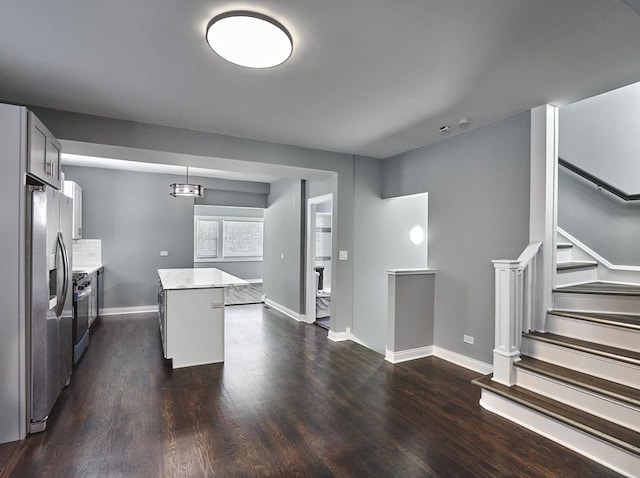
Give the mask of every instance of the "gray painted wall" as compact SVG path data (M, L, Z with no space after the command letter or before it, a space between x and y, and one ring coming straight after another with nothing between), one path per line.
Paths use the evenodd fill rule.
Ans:
M635 84L560 108L559 113L559 156L563 158L629 194L640 194L640 132L638 128L640 121L640 84ZM605 191L598 192L596 185L559 166L558 225L612 263L619 265L640 265L640 244L636 239L640 232L640 201L626 202Z
M389 319L387 329L387 349L393 352L405 351L433 345L434 330L435 274L400 275L388 274L388 284L389 296L388 311Z
M386 270L397 268L418 268L427 266L427 246L426 242L419 246L412 245L409 240L409 231L416 223L426 227L427 208L425 196L402 198L387 200L382 199L382 177L384 160L360 157L356 157L354 216L354 234L356 246L353 255L355 273L354 282L354 309L352 333L370 348L384 354L386 346L388 281Z
M640 83L638 83L559 108L559 156L580 167L629 194L640 194L640 128Z
M304 200L305 194L303 181L282 179L271 184L269 199L269 206L264 212L264 249L263 272L263 292L266 298L299 314L304 314Z
M83 189L83 239L102 239L102 257L105 268L104 283L104 308L132 307L157 304L157 269L193 267L193 225L194 203L192 199L170 197L168 184L185 179L179 176L84 167L64 166L65 178L77 182ZM259 267L243 264L216 263L216 267L243 278L256 279L261 277ZM170 252L167 257L160 257L160 250ZM209 178L197 178L203 185ZM226 186L230 188L233 181L228 181ZM250 198L256 194L242 192L237 194L251 194Z
M59 139L84 143L122 147L223 159L228 162L236 164L243 163L248 171L252 170L251 162L298 167L337 173L337 183L334 201L336 228L334 250L353 251L353 157L349 155L213 134L74 113L34 107L38 115ZM353 261L337 261L333 274L332 311L336 311L331 326L337 332L345 331L347 327L351 327L353 307L352 295L353 281ZM206 160L198 160L197 167L207 167Z
M570 172L563 168L559 168L558 205L558 225L613 264L640 266L640 243L637 239L640 235L640 201L626 202L604 190L599 192L593 184Z
M24 431L24 409L20 404L24 398L24 379L20 378L25 374L24 366L24 323L25 319L24 292L25 193L24 195L26 148L26 112L14 106L0 105L0 166L2 170L0 177L0 237L0 305L0 379L0 443L18 440Z
M306 186L307 198L312 198L335 193L335 186L336 178L330 178L323 181L307 181Z
M530 113L528 112L392 158L383 162L383 198L425 192L429 192L429 266L437 270L436 285L434 345L491 364L494 346L494 271L491 260L502 258L515 259L528 244L529 210ZM463 334L475 336L475 345L463 343Z

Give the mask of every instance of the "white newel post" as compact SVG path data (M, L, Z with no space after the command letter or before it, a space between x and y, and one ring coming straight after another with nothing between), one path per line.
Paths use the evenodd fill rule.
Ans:
M507 386L515 384L514 370L513 363L520 357L519 345L521 333L521 307L519 262L512 260L494 260L495 276L495 293L496 297L495 308L495 348L493 352L493 380Z

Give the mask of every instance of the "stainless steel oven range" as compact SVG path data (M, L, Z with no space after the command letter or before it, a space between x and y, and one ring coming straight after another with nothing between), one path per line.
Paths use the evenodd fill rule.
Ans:
M93 289L91 277L85 273L74 273L73 278L73 362L77 363L88 345L89 341L89 329L90 299Z

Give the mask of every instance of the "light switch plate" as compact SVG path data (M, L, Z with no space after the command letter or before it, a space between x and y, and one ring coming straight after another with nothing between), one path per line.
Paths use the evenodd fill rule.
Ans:
M348 251L339 251L339 260L344 261L348 260Z

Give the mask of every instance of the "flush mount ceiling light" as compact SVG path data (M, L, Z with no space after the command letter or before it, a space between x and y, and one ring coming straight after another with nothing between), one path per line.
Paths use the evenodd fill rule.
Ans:
M274 19L258 13L246 11L233 11L218 15L209 22L206 31L206 39L213 51L226 60L237 65L253 68L267 68L279 65L290 57L293 46L291 36L285 27Z
M201 185L197 184L190 184L188 176L188 168L187 166L186 179L186 183L174 183L170 185L170 195L176 197L190 197L195 198L204 196L204 189Z

